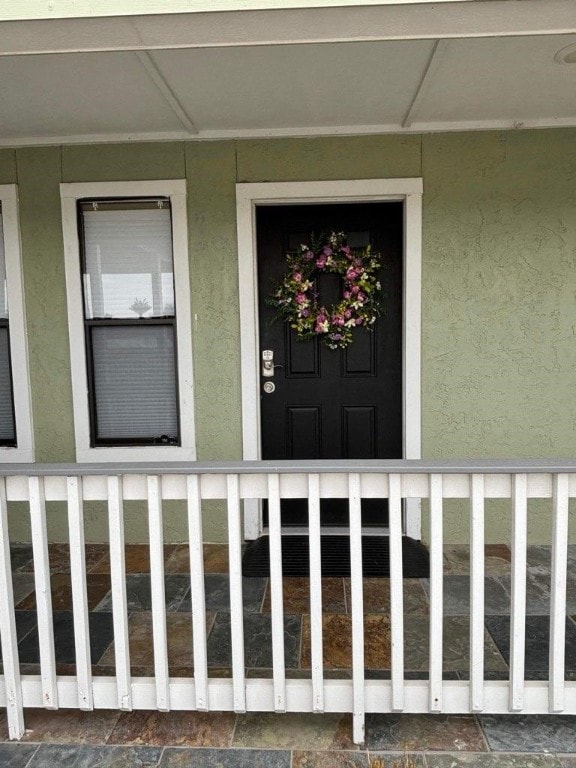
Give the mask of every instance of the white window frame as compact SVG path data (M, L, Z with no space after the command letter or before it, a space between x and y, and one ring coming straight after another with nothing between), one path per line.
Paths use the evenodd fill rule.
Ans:
M77 462L196 461L192 348L192 335L186 199L186 180L159 180L157 181L64 183L60 185L65 263L76 453ZM108 447L91 447L86 350L85 345L80 243L78 234L77 201L82 198L101 197L129 198L167 196L171 202L176 326L177 374L181 444L177 446L165 445Z
M4 240L6 279L8 294L9 335L16 437L17 447L0 446L0 462L34 462L34 444L32 418L31 391L28 358L28 351L22 271L22 256L20 235L17 185L0 185L0 195Z

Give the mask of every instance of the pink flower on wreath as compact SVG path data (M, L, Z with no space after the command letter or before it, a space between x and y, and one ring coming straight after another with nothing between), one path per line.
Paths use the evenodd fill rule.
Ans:
M328 246L324 246L322 250L322 254L327 257L331 256L333 253L333 249Z
M292 279L296 282L301 282L302 278L302 274L300 272L296 272L292 275Z
M353 263L355 267L361 267L362 265L362 260L358 258L354 259Z
M306 308L301 310L300 315L305 318L309 316L310 312L309 309Z
M364 321L362 317L357 317L355 321L356 326L362 325Z
M341 247L340 250L342 252L348 256L350 256L352 255L352 251L350 247L351 246L346 245Z
M315 327L315 333L324 333L328 332L328 322L325 314L320 313L317 317Z
M358 273L355 269L351 268L350 267L347 271L345 276L346 280L347 280L351 281L356 279L358 275Z
M352 314L351 310L347 309L346 311L345 309L344 316L347 320L348 319L352 316Z
M320 269L324 268L326 265L326 261L327 261L326 257L325 257L321 255L316 261L316 267Z
M338 333L332 333L334 334L330 334L330 339L334 341L338 341L338 340L342 339L342 334Z
M304 257L307 261L311 261L314 257L314 255L313 251L309 250L307 250L304 255Z
M297 293L295 297L295 300L297 304L303 304L307 302L307 299L306 294L302 293Z
M355 295L359 293L359 289L360 290L358 286L353 286L351 289L351 293Z
M332 323L337 326L343 326L345 321L343 316L341 315L336 315L332 317Z
M343 292L343 298L346 299L350 299L351 295L350 290L349 292L348 290Z

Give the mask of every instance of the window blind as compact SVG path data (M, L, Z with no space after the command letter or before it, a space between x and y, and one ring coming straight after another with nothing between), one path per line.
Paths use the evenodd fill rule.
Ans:
M7 325L0 325L0 443L6 445L15 445L15 428L13 406L13 396L10 366L9 343L9 335Z
M171 215L168 203L161 202L162 206L128 209L123 205L106 204L95 210L86 204L82 205L82 215L84 239L84 278L85 318L128 318L174 316L174 302Z
M0 319L8 319L8 303L6 278L5 255L4 237L1 206L0 205Z
M177 399L175 367L174 326L152 325L145 326L131 325L127 326L94 326L91 330L92 339L93 371L97 429L96 440L127 439L158 441L164 436L176 441L178 434Z

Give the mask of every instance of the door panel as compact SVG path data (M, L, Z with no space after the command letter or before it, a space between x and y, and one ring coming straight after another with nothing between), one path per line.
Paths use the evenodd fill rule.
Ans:
M273 382L276 390L271 394L261 393L262 459L402 458L402 267L403 203L384 203L278 206L263 206L257 209L257 227L260 348L274 351L274 378L260 380ZM301 242L309 243L312 235L344 230L352 247L364 247L369 243L380 255L385 311L378 319L373 330L355 329L353 343L345 349L331 350L317 339L301 341L287 323L275 319L275 310L267 301L286 271L286 253L299 249ZM316 277L316 288L322 304L331 305L341 297L341 278L336 274L319 273ZM322 525L348 525L347 503L343 500L322 500L321 511ZM363 525L387 525L387 502L379 499L363 501ZM306 500L291 500L282 504L282 525L305 525L307 517Z

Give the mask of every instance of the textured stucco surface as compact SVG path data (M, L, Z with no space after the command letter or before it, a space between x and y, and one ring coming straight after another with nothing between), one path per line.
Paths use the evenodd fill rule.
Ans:
M241 457L240 364L235 204L235 182L422 176L424 180L422 397L424 458L575 456L576 400L574 390L576 315L576 130L561 130L338 138L59 147L0 150L0 183L18 183L19 187L35 437L38 461L74 461L74 441L59 193L59 182L172 178L187 178L198 454L203 460ZM468 514L465 505L449 503L446 510L445 535L454 542L467 539ZM505 540L509 527L508 506L495 503L488 505L487 541ZM146 540L145 512L136 504L126 511L127 540ZM166 539L178 542L187 536L182 509L172 505L166 509ZM225 515L221 504L207 507L206 540L225 538ZM530 516L531 540L549 539L549 518L543 506L535 505ZM101 508L87 508L87 539L102 540L108 535ZM49 529L53 539L65 539L65 511L52 508ZM13 535L26 537L25 515L12 515Z

